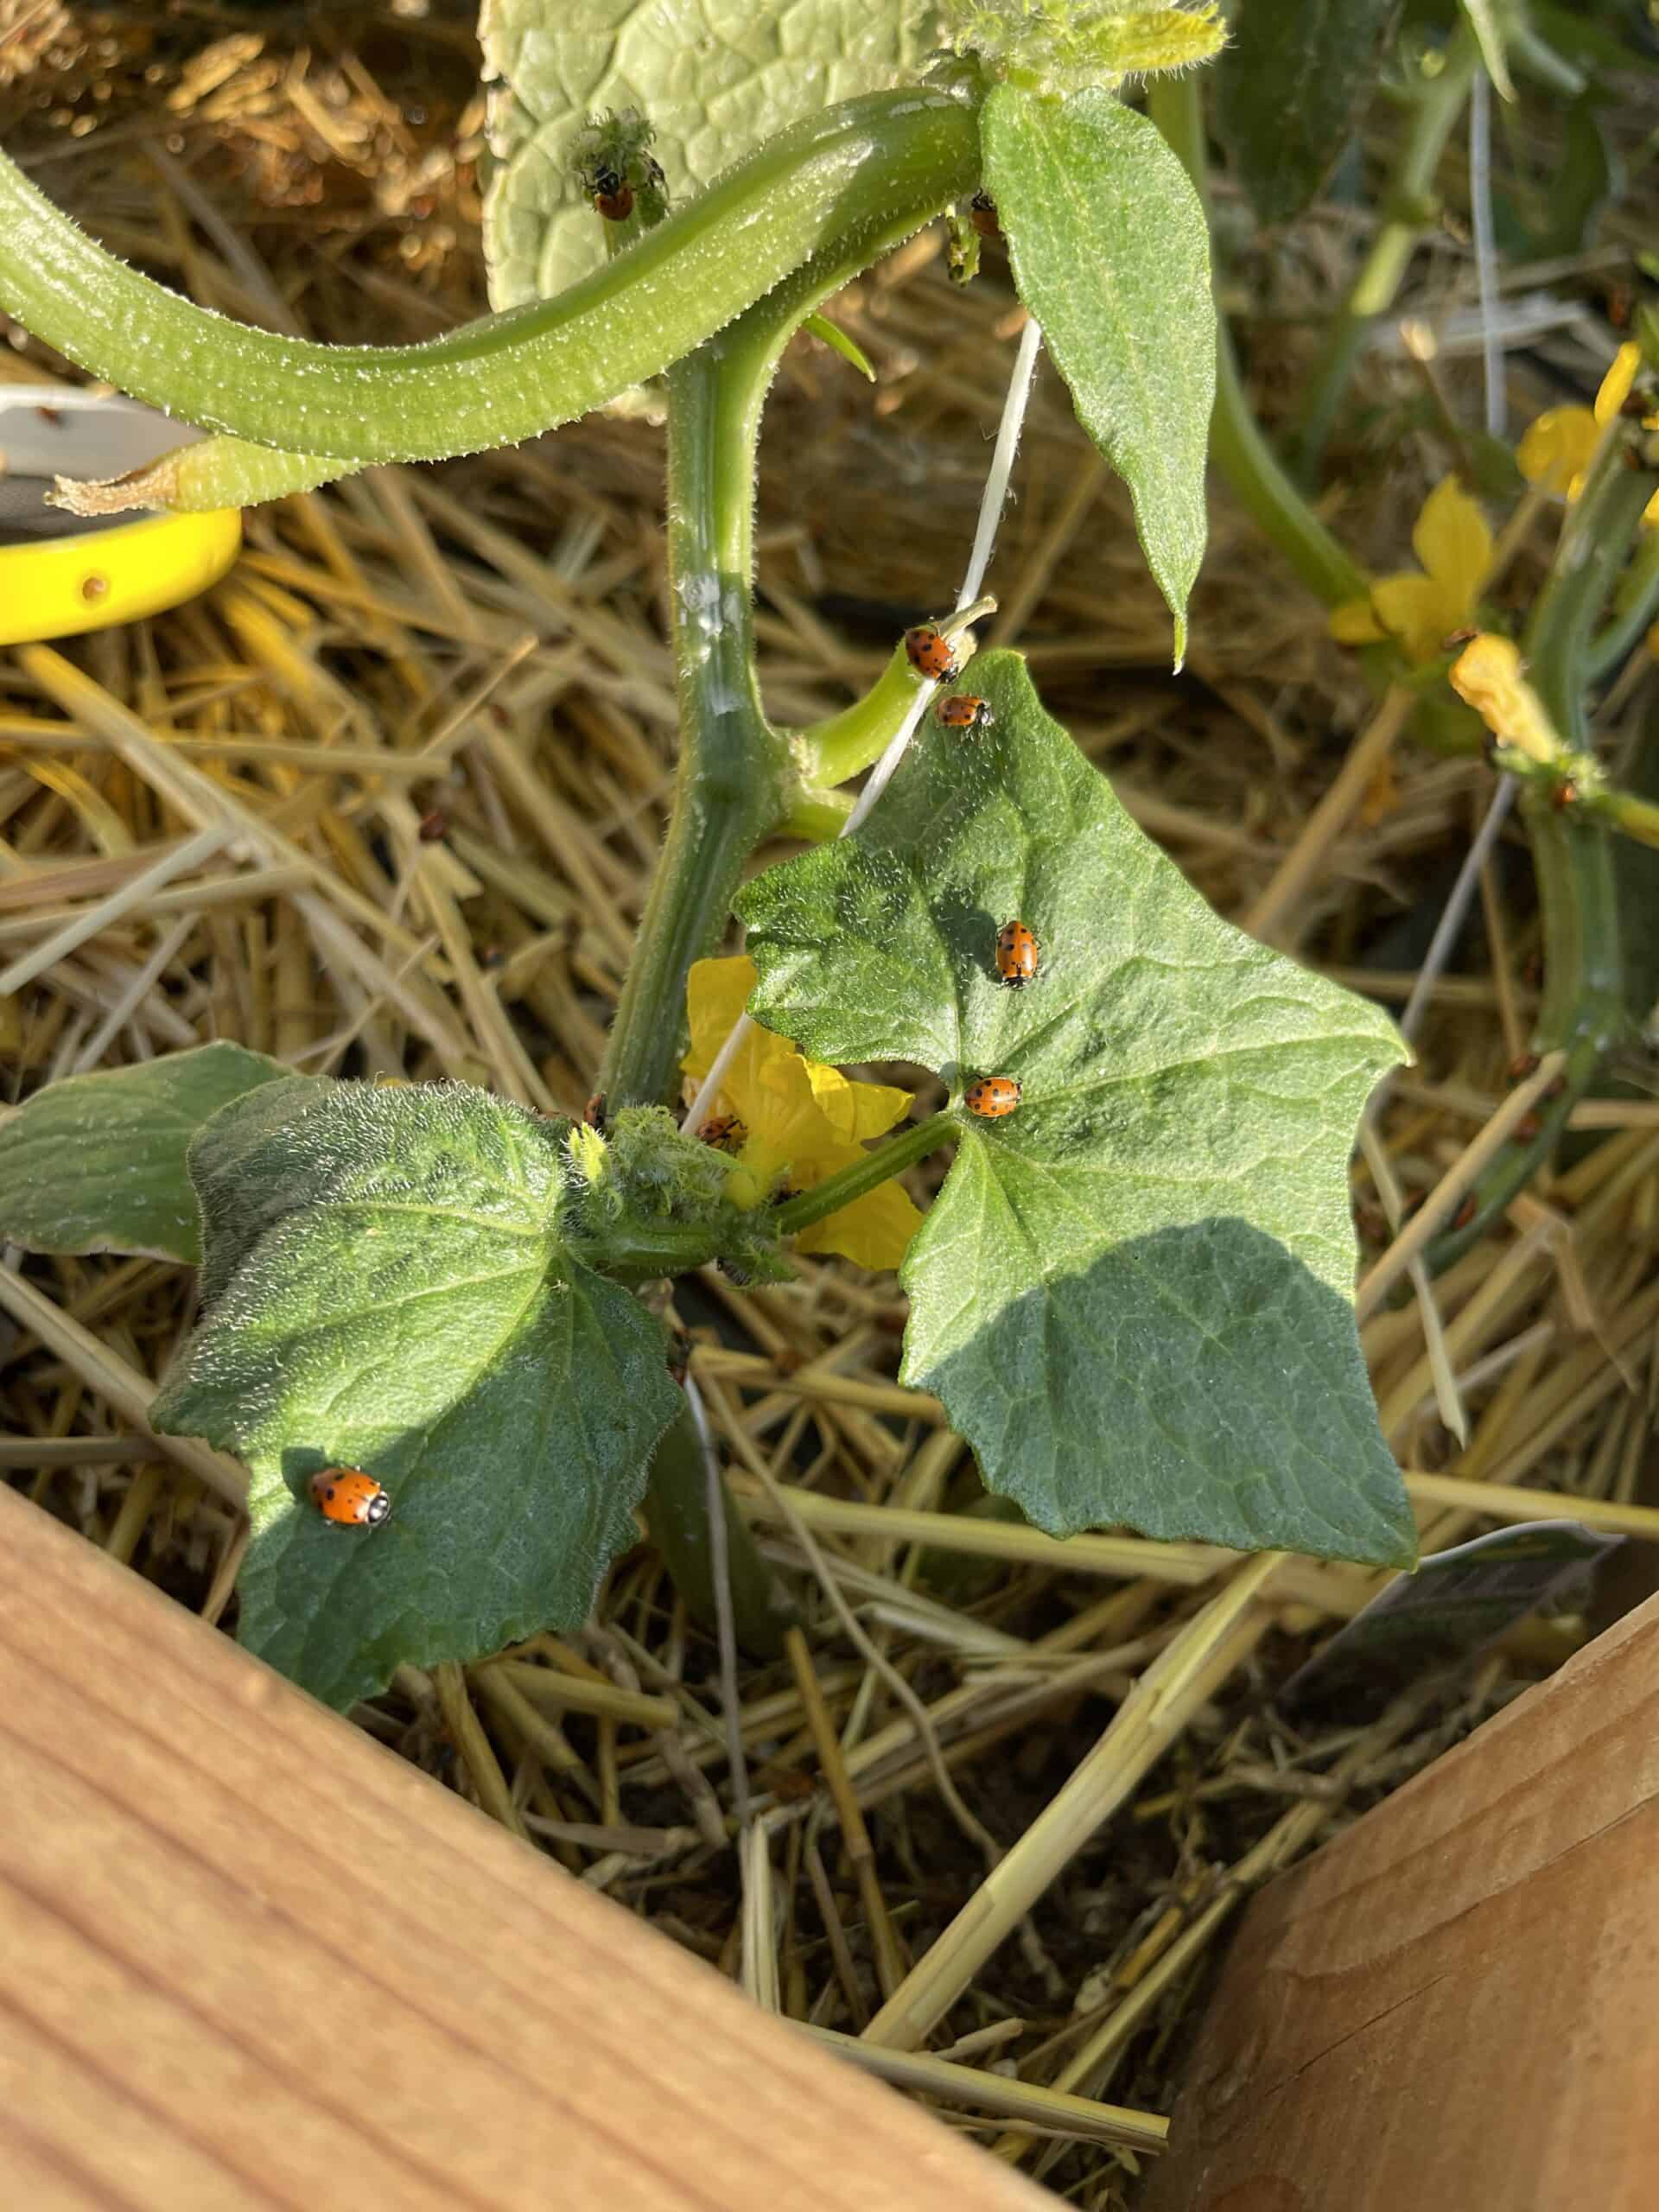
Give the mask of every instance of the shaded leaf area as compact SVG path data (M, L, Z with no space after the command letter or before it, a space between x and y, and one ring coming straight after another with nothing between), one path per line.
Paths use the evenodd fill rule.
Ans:
M1218 133L1259 216L1275 224L1300 213L1315 197L1345 149L1376 82L1384 46L1400 11L1400 0L1249 0L1236 12L1231 37L1218 62Z
M1148 1534L1398 1563L1414 1555L1413 1523L1398 1471L1379 1432L1353 1320L1348 1161L1357 1116L1376 1077L1401 1052L1386 1016L1222 922L1135 825L1062 729L1043 713L1020 656L990 652L974 662L975 683L996 713L990 734L963 740L930 723L861 832L766 873L739 900L760 979L751 1012L827 1061L917 1060L939 1071L957 1098L976 1077L1011 1075L1023 1088L1015 1112L996 1122L964 1117L956 1160L902 1270L912 1300L903 1379L936 1392L978 1453L987 1482L1054 1535L1123 1522ZM1037 978L1016 993L997 983L995 933L1016 917L1039 939Z
M1175 618L1175 659L1184 655L1187 599L1202 559L1207 534L1205 474L1216 372L1216 332L1205 213L1185 170L1154 125L1103 91L1082 92L1061 104L1007 84L991 92L982 113L986 185L995 202L1020 297L1039 321L1085 429L1128 486L1146 560Z
M398 1663L469 1660L538 1630L584 1620L606 1567L632 1541L651 1447L678 1407L660 1326L629 1294L578 1262L561 1236L567 1126L459 1086L390 1088L296 1081L220 1115L192 1148L189 1167L202 1204L210 1306L152 1408L157 1428L205 1437L249 1465L253 1541L240 1580L240 1636L249 1648L324 1700L340 1707L383 1688ZM374 1529L331 1525L308 1503L307 1478L328 1464L362 1468L391 1493L391 1517Z
M187 1147L201 1127L225 1105L289 1074L280 1062L223 1040L132 1066L67 1077L48 1086L0 1122L0 1239L34 1251L61 1255L118 1252L193 1262L200 1256L197 1205L186 1164Z
M606 255L601 225L570 175L573 145L589 114L634 107L656 127L652 151L665 172L671 205L679 205L785 125L838 101L904 82L925 57L931 8L922 0L874 10L863 0L485 0L479 27L491 92L488 136L495 165L486 200L485 236L493 306L499 310L557 293L600 264Z

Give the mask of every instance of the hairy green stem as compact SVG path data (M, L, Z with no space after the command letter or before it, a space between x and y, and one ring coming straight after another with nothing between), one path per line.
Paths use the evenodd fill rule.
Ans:
M480 319L428 343L387 348L317 345L235 324L160 287L98 247L0 156L0 307L59 351L136 397L257 445L353 463L440 458L518 441L591 410L683 357L814 257L863 264L974 185L978 164L977 114L963 98L914 88L841 103L780 134L654 231L557 297Z
M706 1459L690 1407L678 1414L657 1446L651 1464L645 1511L650 1532L692 1618L711 1633L718 1630ZM721 1497L734 1624L738 1643L754 1657L767 1659L781 1655L785 1633L798 1616L779 1577L760 1554L753 1533L722 1485Z
M1319 519L1277 459L1262 435L1249 406L1225 319L1217 312L1217 389L1211 427L1211 452L1234 494L1302 582L1329 607L1367 596L1370 581ZM1198 80L1164 78L1151 86L1149 110L1207 208L1207 162Z
M1400 144L1396 167L1384 200L1387 214L1344 301L1330 323L1323 348L1301 401L1293 461L1298 478L1311 482L1357 362L1376 321L1391 308L1414 251L1429 223L1433 182L1446 145L1467 102L1479 60L1478 43L1466 24L1447 43L1438 74L1425 78L1413 99L1411 122Z
M601 1069L601 1085L612 1106L660 1101L671 1090L683 1046L686 976L690 964L715 948L749 855L806 797L787 740L766 722L755 681L751 600L754 470L763 404L782 349L805 316L915 225L915 207L909 202L890 224L830 245L729 327L670 372L668 536L671 621L681 722L680 762L671 822ZM952 197L971 188L978 162L976 140L954 183Z
M808 1191L801 1192L776 1209L772 1221L780 1236L790 1236L824 1218L877 1188L961 1133L961 1124L953 1114L941 1113L912 1125Z

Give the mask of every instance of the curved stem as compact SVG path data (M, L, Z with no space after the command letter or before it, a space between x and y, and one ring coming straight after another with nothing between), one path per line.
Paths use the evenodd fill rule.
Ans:
M772 1220L780 1236L794 1235L862 1197L961 1134L961 1124L953 1114L941 1113L909 1126L895 1136L808 1191L802 1192L776 1209Z
M1237 499L1301 580L1328 607L1367 596L1370 581L1314 512L1280 463L1258 427L1246 396L1227 323L1217 310L1217 390L1211 428L1211 453ZM1198 81L1163 78L1154 84L1149 93L1150 112L1188 173L1207 211L1207 162Z
M594 408L680 359L815 256L862 264L972 187L978 171L977 114L964 99L914 87L842 103L783 132L661 226L556 298L480 319L426 344L388 348L321 346L235 324L162 288L100 249L0 156L0 308L68 357L130 392L198 423L261 445L355 463L440 458L522 440Z
M1387 214L1345 298L1328 327L1323 349L1301 400L1294 460L1297 475L1304 483L1312 480L1351 375L1372 326L1392 305L1429 219L1433 181L1446 145L1469 96L1479 60L1478 44L1465 24L1448 44L1439 74L1426 79L1414 99L1411 124L1400 145L1397 166L1385 198Z

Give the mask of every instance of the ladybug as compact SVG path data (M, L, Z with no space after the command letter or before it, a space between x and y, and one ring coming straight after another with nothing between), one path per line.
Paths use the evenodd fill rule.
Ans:
M1552 789L1550 798L1551 805L1556 811L1564 811L1576 804L1580 796L1580 787L1574 779L1567 778L1555 783Z
M622 174L607 164L594 168L589 176L588 184L595 210L607 220L619 222L626 219L632 212L634 199L632 188Z
M951 647L935 625L925 624L909 629L905 635L906 650L912 668L919 674L935 682L951 682L958 672L958 664Z
M316 1471L308 1480L310 1497L327 1521L341 1524L375 1527L385 1522L392 1508L390 1496L379 1484L362 1471L343 1466L329 1466Z
M995 719L988 702L980 697L964 694L950 694L941 699L936 710L938 721L945 728L965 731L990 727Z
M1512 1084L1517 1084L1529 1077L1541 1065L1541 1056L1535 1052L1526 1051L1516 1056L1509 1065L1506 1074Z
M989 196L982 190L975 193L969 204L969 215L974 228L982 238L993 241L1000 241L1002 235L995 207Z
M1004 1075L980 1079L968 1088L963 1099L969 1113L979 1118L995 1119L1006 1117L1013 1113L1020 1103L1021 1087L1017 1079Z
M417 827L417 837L422 843L431 843L441 842L447 834L448 827L448 817L442 810L435 809L422 817Z
M745 1126L735 1115L717 1115L703 1123L698 1133L700 1141L724 1152L736 1154L746 1141L748 1134Z
M607 1096L602 1091L596 1091L588 1097L583 1110L582 1120L586 1126L603 1132L607 1120Z
M1006 988L1017 990L1036 977L1040 950L1035 936L1024 923L1016 919L1006 923L998 932L995 950L998 980Z
M1527 1113L1517 1121L1511 1133L1512 1140L1516 1145L1528 1145L1537 1140L1542 1130L1541 1117L1535 1113Z
M1453 1216L1450 1226L1452 1232L1459 1232L1471 1225L1477 1215L1478 1205L1476 1194L1471 1191L1465 1198Z

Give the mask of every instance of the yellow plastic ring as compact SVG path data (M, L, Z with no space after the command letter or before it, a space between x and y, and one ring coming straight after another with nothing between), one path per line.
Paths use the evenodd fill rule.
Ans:
M0 546L0 645L61 638L137 620L169 608L204 590L225 575L237 559L241 543L241 511L229 509L206 513L153 515L105 529Z

